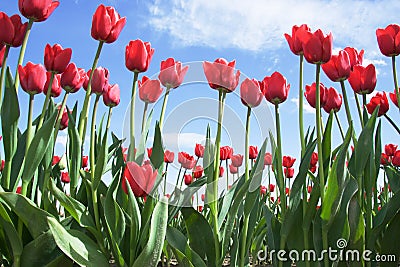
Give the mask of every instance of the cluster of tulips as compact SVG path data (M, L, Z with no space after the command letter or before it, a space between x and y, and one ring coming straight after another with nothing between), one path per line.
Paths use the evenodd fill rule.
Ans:
M169 265L173 259L183 266L222 266L229 258L230 266L246 266L271 262L274 266L288 266L293 262L280 260L272 254L262 262L257 252L266 250L299 251L312 250L317 253L337 247L337 240L346 240L344 250L371 251L372 255L385 254L395 255L395 260L386 266L396 266L400 257L400 248L393 247L400 229L400 152L395 144L386 144L382 153L381 134L387 131L400 131L395 121L388 116L389 102L385 92L377 92L367 104L367 95L375 91L377 76L374 64L362 65L364 52L348 47L332 55L333 36L318 30L313 33L307 25L294 26L291 35L285 34L290 50L299 57L299 157L283 156L279 107L287 100L290 85L281 73L275 72L261 80L245 78L239 85L240 71L235 69L236 62L218 58L213 62L203 61L203 68L209 87L218 93L218 124L215 139L208 126L205 143L194 146L194 156L184 151L171 151L164 148L162 132L165 113L170 93L181 85L189 68L173 58L162 61L158 77L154 79L139 75L147 71L155 51L150 44L139 39L128 42L125 53L125 66L133 75L130 109L130 133L128 141L118 138L110 129L112 111L120 102L119 84L110 84L108 68L97 66L103 48L117 40L127 21L113 7L100 5L93 15L91 35L98 43L92 66L85 71L71 62L73 49L47 44L44 50L44 64L23 63L30 33L34 25L47 20L60 4L57 0L18 0L19 11L28 21L23 23L19 14L10 16L0 11L0 90L2 141L4 156L1 166L0 209L0 265L5 266L150 266ZM240 86L241 103L247 108L244 155L234 152L232 147L221 145L225 98ZM274 106L276 129L263 144L251 147L249 137L252 111L264 98ZM396 56L400 54L400 26L394 24L375 31L382 55L392 58L394 89L389 95L395 108L399 108L400 97L396 73ZM325 255L322 262L300 259L293 260L300 266L333 266L355 264L340 258L333 260ZM174 190L167 193L168 166L175 161L175 152L180 166ZM303 59L316 66L315 82L303 88ZM135 106L137 91L144 106L140 136L135 135ZM304 98L315 110L315 124L304 131L303 112ZM63 130L68 133L66 152L61 156L53 154L58 133ZM81 87L85 89L82 107L67 105L68 94L78 93ZM14 77L7 62L11 48L21 47ZM97 113L100 97L108 108L106 122L97 122ZM320 83L321 68L329 79L340 84L341 92ZM343 141L336 147L332 147L332 131L335 119ZM43 92L45 96L41 113L35 116L33 107L35 98ZM152 106L161 96L163 104L159 117L154 124ZM357 108L360 131L356 132L350 108L353 103ZM344 103L348 127L342 127L338 114ZM150 127L154 127L153 146L145 151ZM90 135L89 155L83 155L86 132ZM354 103L349 100L345 86L346 79L353 90ZM29 97L28 111L21 109L19 100L23 97ZM220 196L219 181L226 173L226 186ZM376 262L361 259L355 265L375 266ZM20 130L19 119L27 114L27 127ZM390 127L383 132L381 117L385 117ZM64 91L61 104L54 101ZM198 191L205 188L200 204ZM325 122L320 109L329 114ZM105 176L112 177L109 185L104 182ZM262 182L264 177L269 179L265 186ZM25 94L18 94L20 85ZM383 177L383 184L378 182L378 177ZM300 166L295 170L295 160Z

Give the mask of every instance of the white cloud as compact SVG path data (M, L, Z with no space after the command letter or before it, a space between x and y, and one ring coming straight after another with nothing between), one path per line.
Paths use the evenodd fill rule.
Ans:
M184 151L188 149L193 150L196 143L201 143L204 145L206 140L206 136L204 134L192 133L164 133L163 136L163 140L164 144L168 149L180 151Z
M303 106L305 113L314 114L315 114L315 110L312 106L311 107L308 103L304 98ZM290 101L293 103L295 103L297 108L299 107L299 98L292 98Z
M335 46L351 46L365 49L367 54L372 50L377 51L375 31L378 27L383 27L398 20L400 6L395 0L385 1L347 1L329 0L325 1L309 0L299 2L295 0L281 1L274 1L256 0L252 1L232 0L207 1L199 0L186 1L182 0L163 1L156 0L149 5L150 17L149 24L158 31L169 34L175 45L188 46L207 46L219 49L226 48L237 48L257 52L279 48L287 44L283 34L291 32L292 26L306 23L313 29L321 28L325 32L333 32Z

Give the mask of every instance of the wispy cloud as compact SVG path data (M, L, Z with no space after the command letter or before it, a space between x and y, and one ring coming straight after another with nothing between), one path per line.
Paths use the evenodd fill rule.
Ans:
M329 0L325 1L309 0L299 2L295 0L281 1L273 1L256 0L252 1L232 0L207 1L199 0L186 1L182 0L163 1L156 0L149 5L150 16L149 23L154 29L169 34L176 45L189 46L207 46L215 48L237 48L257 52L280 48L285 44L284 33L290 32L292 26L307 23L312 29L321 28L325 32L331 31L334 36L334 45L339 47L352 46L366 49L366 56L371 57L369 53L377 50L375 31L377 27L384 27L388 24L398 20L400 8L396 1L345 1Z
M315 114L315 109L309 105L305 99L304 98L303 106L305 113ZM290 101L293 103L295 103L297 108L299 107L299 99L297 98L292 98Z

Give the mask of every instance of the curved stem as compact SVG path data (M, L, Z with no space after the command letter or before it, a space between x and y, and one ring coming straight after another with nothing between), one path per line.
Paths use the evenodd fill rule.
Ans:
M164 96L162 108L160 116L159 124L160 126L160 130L162 130L164 117L165 115L166 106L167 104L169 95L171 88L167 86L165 95Z
M6 46L3 58L1 71L0 78L0 111L1 109L1 108L3 100L3 95L2 95L4 83L5 71L7 68L6 63L7 65L7 60L10 48L10 45L6 45Z
M163 190L164 188L163 192L165 197L166 194L167 180L168 163L166 163L165 173L164 182L164 187Z
M112 114L112 107L109 107L107 119L107 124L106 129L107 133L110 127L111 120Z
M343 141L345 138L344 133L339 119L336 111L334 111L335 118L337 122L339 130L340 130L340 133Z
M18 66L23 64L23 62L27 45L27 44L31 30L34 20L32 19L30 19L26 30L23 42L21 46L19 57L18 59L16 72L15 77L15 81L14 86L15 84L15 89L18 93L19 84L20 82L18 70Z
M398 104L399 110L400 112L400 94L398 86L397 76L396 67L396 57L394 56L392 56L392 68L394 83L395 88L395 92Z
M386 114L384 114L384 116L395 129L400 135L400 130L399 128L393 120Z
M304 97L303 96L303 61L304 57L302 53L300 56L299 69L300 70L299 73L299 127L300 135L301 151L301 155L303 155L305 151L305 145L304 132L303 113L303 101Z
M281 220L283 221L286 211L286 207L285 186L285 181L282 168L282 148L281 135L280 122L279 105L275 103L275 116L276 126L277 144L277 148L279 157L277 157L277 167L276 165L277 171L277 179L279 190L280 196L280 200L282 216Z
M134 72L134 76L132 84L131 100L130 111L130 144L128 154L128 159L129 161L133 161L135 156L135 151L134 153L135 147L135 105L137 86L136 86L139 73L138 72Z
M51 72L51 74L49 86L47 89L46 97L43 105L41 114L39 120L38 127L37 125L37 129L38 131L41 127L42 126L46 111L47 111L49 102L51 95L52 84L55 76L55 73L53 72Z
M358 113L361 125L361 128L363 128L364 122L363 123L363 118L360 105L357 93L354 92L354 95L356 103Z
M143 135L143 133L146 120L147 111L148 107L148 102L145 102L143 113L142 120L142 124L141 131Z

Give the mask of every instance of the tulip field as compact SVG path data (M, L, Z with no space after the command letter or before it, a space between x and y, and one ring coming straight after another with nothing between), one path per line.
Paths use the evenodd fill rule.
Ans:
M377 70L374 64L364 62L364 51L349 46L336 52L333 48L334 35L304 24L292 26L291 33L281 33L288 52L298 63L298 80L289 80L280 72L272 70L261 80L249 78L238 70L236 61L218 58L213 61L202 60L200 75L208 82L201 86L212 92L216 111L216 127L204 127L205 140L189 140L193 145L191 151L176 150L166 145L167 109L172 105L173 90L182 86L193 65L183 63L172 57L155 63L152 59L158 48L136 37L126 44L124 63L131 76L127 76L132 87L128 89L111 82L109 69L99 64L103 51L110 49L126 28L127 18L120 15L115 7L101 4L93 12L90 33L97 46L93 48L92 65L84 69L74 63L73 50L57 43L45 45L41 62L31 62L29 51L35 40L29 37L39 23L50 23L49 19L62 3L55 0L17 0L20 14L7 14L0 10L0 120L1 126L0 157L0 267L59 266L107 266L130 267L173 266L202 267L239 266L398 266L400 262L400 153L399 145L400 95L395 61L400 53L400 25L392 24L376 29L376 38L382 58L389 57L392 65L384 67L393 81L386 91L377 91ZM235 105L248 111L243 116L243 154L237 152L223 140L227 103L235 93L241 97ZM299 142L299 155L286 155L282 144L286 121L281 106L294 104L287 101L289 90L297 92L299 104L295 115L299 131L290 136ZM267 101L273 115L273 130L257 145L251 138L251 120L262 101ZM129 134L123 137L111 125L114 115L124 109L126 113ZM303 103L308 103L315 112L312 124L305 123ZM304 83L306 65L316 71L310 84ZM61 154L55 147L63 132L67 143ZM150 64L160 64L159 72L153 76L148 72ZM395 133L396 139L389 143L384 142L387 132ZM123 98L129 98L130 105L118 110ZM326 86L320 80L324 76L337 86ZM18 62L10 62L12 53L18 53ZM77 102L70 101L78 92L82 95ZM107 112L102 118L98 107L106 108ZM399 111L389 116L388 109ZM160 110L153 107L160 102Z

